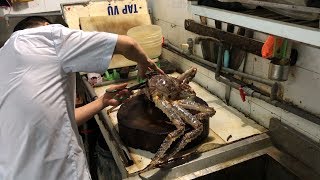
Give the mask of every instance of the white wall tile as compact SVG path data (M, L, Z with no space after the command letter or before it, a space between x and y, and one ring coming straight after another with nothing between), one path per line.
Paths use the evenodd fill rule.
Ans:
M320 60L319 55L320 53L320 49L302 44L294 43L293 47L297 49L299 54L297 63L296 65L302 68L306 69L310 71L315 72L320 74Z
M316 114L320 114L320 108L319 104L320 100L319 92L320 86L320 59L318 58L320 54L320 49L311 47L301 44L294 44L294 47L298 49L299 53L299 59L297 63L298 68L292 68L288 81L283 83L284 89L284 98L288 99L301 107ZM293 115L262 101L252 98L248 98L249 100L244 104L239 97L237 90L232 90L231 95L230 104L239 109L246 114L250 114L250 117L266 127L270 126L269 125L270 118L275 117L281 119L299 131L304 132L307 136L315 140L319 139L320 126L311 124L307 121L301 121L301 118L297 117L292 117ZM162 0L158 1L154 0L154 4L153 7L157 8L158 18L161 17L163 21L167 23L167 28L164 28L168 35L169 40L179 47L181 43L185 43L188 37L194 37L198 36L186 31L185 32L183 23L185 18L191 18L197 22L201 22L199 16L193 15L187 9L183 9L185 3L178 7L177 3L175 7L167 7L179 2L179 1ZM224 100L225 92L225 85L219 82L214 79L214 72L208 70L206 74L202 67L198 67L200 74L194 79L197 81L220 98ZM254 55L248 54L245 70L245 72L265 78L268 78L268 70L270 61ZM187 69L191 66L195 66L192 62L177 58L176 55L171 55L177 65L182 69ZM258 32L254 32L254 38L260 41L264 42L268 35ZM270 93L270 87L257 83L253 83L257 86ZM195 49L196 55L203 56L199 45L198 44ZM208 18L208 22L210 26L214 27L214 20ZM169 14L165 15L167 12L169 8L170 10ZM171 26L172 24L177 26L173 28ZM226 30L226 24L222 25Z
M252 98L249 100L251 105L251 110L250 117L251 117L256 120L264 126L267 127L269 127L270 119L274 117L280 119L282 114L282 110L263 101L255 98Z
M284 99L289 100L287 101L292 102L296 105L302 108L312 112L315 114L320 114L320 105L319 107L320 97L319 93L320 87L320 74L314 73L305 69L297 67L292 67L290 70L289 80L288 81L284 83Z
M181 27L184 27L184 20L187 19L192 18L192 14L188 11L187 6L188 8L188 1L182 0L169 0L170 2L170 6L168 7L169 15L173 23Z
M225 91L226 85L222 83L217 81L213 78L211 78L211 81L207 82L208 86L208 90L211 92L212 92L217 96L222 99L225 99Z
M282 109L276 107L266 102L256 98L251 98L250 101L251 101L251 105L254 104L255 104L263 108L268 110L269 111L270 111L275 115L278 117L281 117L282 111Z
M209 70L205 68L204 67L194 63L190 61L186 60L187 61L188 61L191 66L197 68L197 72L201 73L206 76L209 77Z
M153 0L154 1L149 3L151 8L152 8L153 16L179 26L184 28L184 19L192 18L194 16L187 10L188 5L188 1L182 0ZM153 1L152 0L148 0L151 1Z
M280 119L280 115L278 115L274 113L270 110L259 105L251 101L250 102L251 106L251 110L250 117L257 121L258 123L267 128L269 128L270 120L271 118L275 117L279 119Z
M169 16L167 5L168 7L167 3L168 5L168 0L148 0L149 4L148 2L149 9L150 7L152 11L152 15L158 19L166 20L170 18L169 17L168 14Z
M210 78L202 73L198 71L194 79L194 81L195 81L199 84L207 89L208 89L208 83L210 80Z
M266 59L262 58L258 56L252 56L253 58L253 75L255 75L259 77L266 78L267 80L268 76L268 72L270 61Z
M252 98L248 96L247 95L246 100L247 101L243 102L240 96L240 94L238 90L234 89L231 90L230 98L230 102L229 100L230 105L234 107L240 111L247 115L250 115L251 111L251 105L250 103Z
M158 19L156 20L155 20L154 24L158 25L160 26L162 30L162 34L165 39L168 39L169 28L171 28L170 25L170 23L168 23L159 19Z
M184 39L184 35L183 35L185 30L182 28L173 24L170 25L171 28L168 29L168 38L170 42L174 45L178 47L182 47L181 46L182 43L186 43L186 41L188 40Z

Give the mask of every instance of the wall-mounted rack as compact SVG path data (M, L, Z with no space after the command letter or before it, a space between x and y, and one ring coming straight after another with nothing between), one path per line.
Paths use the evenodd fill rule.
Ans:
M216 8L204 6L196 5L194 1L189 8L193 14L210 18L220 21L233 24L251 29L265 33L270 34L300 42L313 46L320 47L320 38L319 21L317 20L310 21L302 20L298 20L283 16L264 9L249 10L244 12L235 12Z

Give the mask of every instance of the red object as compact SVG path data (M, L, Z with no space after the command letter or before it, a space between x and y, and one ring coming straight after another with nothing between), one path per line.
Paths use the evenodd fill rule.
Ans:
M269 35L262 48L261 53L263 58L270 58L274 57L275 52L273 51L276 50L276 51L281 47L283 40L280 38L276 38L275 36ZM275 47L275 42L277 43Z
M243 89L244 88L240 87L239 90L242 101L245 102L246 100L246 94Z

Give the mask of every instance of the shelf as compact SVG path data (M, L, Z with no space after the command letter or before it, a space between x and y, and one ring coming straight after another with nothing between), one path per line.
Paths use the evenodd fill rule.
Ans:
M291 23L281 21L268 18L261 17L253 15L230 11L215 8L211 7L190 4L190 9L193 14L210 18L228 23L229 23L244 27L265 33L270 34L300 42L314 46L320 47L320 30L313 25L313 27L307 26Z
M219 0L222 2L238 2L243 4L247 4L259 6L264 7L277 8L281 9L292 10L301 12L314 13L320 14L320 8L310 7L297 5L291 4L287 4L272 2L263 1L255 0Z

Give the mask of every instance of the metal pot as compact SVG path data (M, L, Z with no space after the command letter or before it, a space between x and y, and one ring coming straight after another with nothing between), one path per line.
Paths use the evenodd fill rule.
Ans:
M269 69L268 78L272 80L283 81L289 80L288 79L289 72L290 66L291 65L282 65L276 64L271 62L269 65Z

